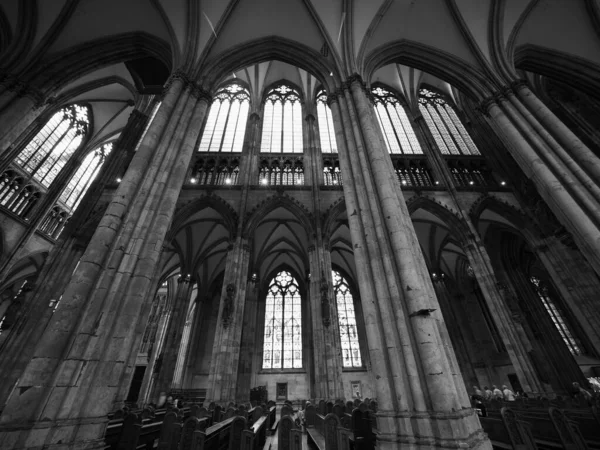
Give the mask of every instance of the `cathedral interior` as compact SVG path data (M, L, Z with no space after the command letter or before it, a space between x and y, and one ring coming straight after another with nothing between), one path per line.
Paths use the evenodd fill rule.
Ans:
M600 0L0 0L0 449L104 449L116 410L131 415L167 395L206 407L267 403L309 412L306 402L376 402L377 448L498 448L472 400L473 387L504 386L523 397L554 402L572 395L574 381L591 393L600 388ZM158 448L186 450L186 440ZM258 444L229 444L229 448L263 448Z

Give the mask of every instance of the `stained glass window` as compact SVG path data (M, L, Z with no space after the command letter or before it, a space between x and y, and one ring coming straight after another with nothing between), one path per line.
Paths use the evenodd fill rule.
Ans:
M302 110L300 96L297 91L285 85L282 85L269 91L265 102L263 118L263 126L261 146L261 152L288 153L303 153L302 120Z
M534 287L538 296L560 334L563 340L573 355L580 355L584 353L581 344L571 331L567 321L566 321L564 313L560 307L552 298L549 294L548 289L544 282L538 278L531 276L530 281Z
M331 111L327 103L327 95L325 91L321 91L317 97L317 111L321 148L322 153L337 153L337 147Z
M80 166L70 180L60 196L60 201L66 205L72 211L74 211L83 197L100 170L106 158L113 148L113 143L108 143L89 153L85 158Z
M479 151L451 105L446 100L442 95L436 92L424 88L420 89L419 104L419 108L442 154L467 155L480 155Z
M362 363L354 305L353 297L347 282L337 271L332 271L332 275L334 290L334 294L336 298L338 317L343 363L343 367L362 367Z
M263 360L263 369L289 369L302 367L302 338L301 315L301 298L298 285L296 281L288 271L281 271L270 283L266 299Z
M381 87L377 87L372 90L375 101L375 111L384 136L385 141L389 152L393 154L423 154L422 150L404 108L396 97L389 91Z
M250 105L250 97L248 91L241 85L233 83L218 91L213 101L203 134L199 149L200 152L240 152L242 151L248 113Z
M56 112L46 124L19 154L14 161L47 189L80 145L89 127L88 108L80 105L71 105Z

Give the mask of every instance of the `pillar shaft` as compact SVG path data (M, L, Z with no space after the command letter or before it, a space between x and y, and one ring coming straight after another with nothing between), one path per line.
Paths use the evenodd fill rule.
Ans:
M389 158L379 134L371 106L360 82L353 79L331 106L338 145L351 233L359 279L360 290L376 394L380 408L379 419L381 448L398 448L400 442L411 443L414 448L436 445L442 446L469 445L489 446L469 402L460 374L454 373L455 359L451 348L446 350L443 338L447 334L411 221Z
M172 386L177 361L181 344L184 326L185 324L192 291L193 283L183 275L177 281L178 285L176 294L174 299L163 345L161 351L161 366L153 390L154 391L153 398L158 398L159 393L163 391L167 392Z
M0 123L2 126L0 129L0 157L12 147L18 139L42 112L43 108L38 107L36 100L32 97L28 96L13 96L4 109L0 110ZM14 94L12 91L6 91L3 96Z
M136 334L140 327L135 326L147 305L148 296L162 250L162 246L199 132L197 124L203 121L208 103L207 99L180 74L171 78L165 99L99 225L64 293L61 303L47 326L31 360L19 380L0 417L0 441L18 448L38 445L42 442L49 447L58 444L80 448L101 445L106 424L106 414L124 400L117 397L121 386L130 382L127 366L138 340Z
M499 98L497 103L492 101L487 104L487 111L493 123L497 128L507 144L507 148L513 157L524 171L527 177L531 179L542 197L553 212L572 234L578 245L596 272L600 274L600 243L598 226L586 211L567 189L548 166L537 154L525 137L515 126L507 116L503 109L511 109L506 99ZM517 120L517 116L513 114L513 120Z
M227 257L217 325L209 374L207 398L210 401L221 402L234 401L236 397L243 322L250 255L247 240L238 236L228 252Z

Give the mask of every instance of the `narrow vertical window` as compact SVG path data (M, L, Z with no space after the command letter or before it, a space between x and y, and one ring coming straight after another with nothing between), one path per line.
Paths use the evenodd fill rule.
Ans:
M338 272L332 271L333 284L337 307L340 337L342 353L343 367L362 367L362 363L354 305L354 300L347 282Z
M62 192L59 200L71 211L75 210L83 197L99 172L108 155L112 152L113 143L108 143L89 153L85 158Z
M301 298L298 285L296 281L288 271L281 271L270 283L266 298L263 357L263 369L289 369L302 367L302 338L301 315Z
M79 105L71 105L62 109L55 114L19 154L14 161L40 184L48 188L79 146L89 129L88 107Z
M422 154L423 152L404 108L396 97L389 91L381 87L377 87L372 90L375 101L375 112L382 130L384 138L389 152L393 154Z
M442 154L455 155L480 155L479 151L453 108L442 95L436 92L424 88L419 90L419 108Z
M337 153L337 146L331 111L327 103L327 95L325 91L320 91L317 97L317 110L319 131L321 148L322 153Z
M560 307L552 298L549 294L548 289L544 282L538 278L531 276L530 281L534 287L537 294L547 312L551 318L556 328L559 332L563 340L573 355L580 355L584 353L581 344L572 332L565 317L564 313Z
M299 92L285 85L282 85L269 91L265 100L263 119L263 127L261 145L261 152L280 153L303 153L302 109Z
M250 105L250 97L248 92L243 86L234 83L227 86L218 91L212 103L204 130L199 149L200 152L241 152L243 147L243 142L248 114Z

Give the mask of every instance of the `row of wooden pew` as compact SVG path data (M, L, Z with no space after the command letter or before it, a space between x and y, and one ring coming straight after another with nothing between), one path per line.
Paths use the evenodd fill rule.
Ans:
M197 405L181 409L160 410L154 411L150 408L139 411L127 412L121 419L119 414L109 422L105 436L105 449L116 450L154 449L167 450L223 450L227 449L258 450L263 448L272 423L275 423L276 407L272 404L248 408L242 405L234 408L231 404L225 411L219 405L215 405L211 410Z
M483 429L487 433L495 448L506 448L557 449L564 448L576 450L581 449L600 449L600 418L597 413L596 407L583 406L570 409L562 409L555 406L548 406L547 400L520 402L505 402L494 400L485 404L485 416L480 418ZM549 405L557 405L554 400Z

